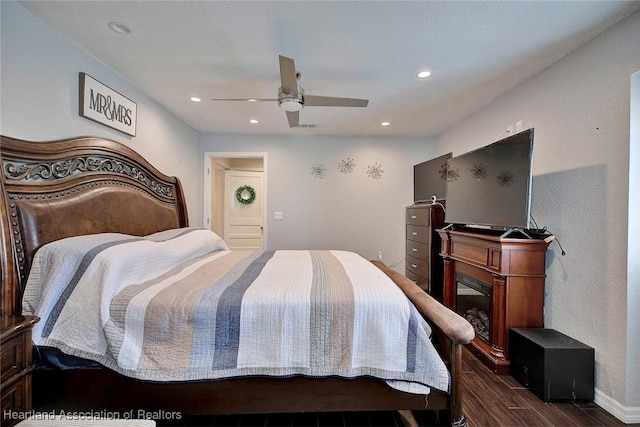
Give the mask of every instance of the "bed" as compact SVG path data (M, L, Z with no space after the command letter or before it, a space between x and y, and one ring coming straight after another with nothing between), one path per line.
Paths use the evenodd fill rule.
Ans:
M0 147L2 163L0 241L1 245L2 311L8 314L19 314L32 308L21 305L38 287L57 282L40 272L45 249L62 242L75 249L78 241L92 241L87 248L116 244L107 239L133 241L132 254L138 245L151 245L188 234L198 235L215 249L196 254L197 262L208 266L235 257L248 269L265 268L260 277L276 274L281 268L291 273L301 264L316 272L317 265L329 265L328 270L344 270L350 278L358 270L367 271L366 275L380 276L395 286L388 291L399 293L408 306L407 316L414 324L427 324L421 334L433 333L432 337L450 375L445 385L436 379L428 392L416 386L432 380L400 375L400 382L384 381L386 365L361 369L362 363L356 363L358 369L346 369L337 373L299 369L301 362L260 371L223 364L225 374L216 376L220 370L205 369L205 374L174 371L167 377L157 375L158 369L137 370L114 362L106 352L99 365L80 366L75 369L41 368L34 373L34 407L47 402L47 409L127 411L140 408L152 414L223 414L398 410L408 424L415 423L410 411L433 410L449 417L452 425L466 425L462 409L462 346L473 340L474 332L468 322L427 295L411 281L378 261L357 260L357 255L341 251L267 251L247 255L228 250L205 230L189 227L185 201L179 179L162 174L132 149L114 141L97 138L80 138L43 142L30 142L2 136ZM365 342L362 348L352 347L352 352L359 357L368 348L372 355L393 353ZM100 320L71 313L62 324L76 323L86 326ZM164 353L171 354L168 363L186 352L175 351L183 338L173 338ZM255 345L243 353L235 342L235 354L246 354L245 359L261 357L271 350L254 351ZM52 332L51 314L39 322L38 330ZM368 311L367 292L362 292L362 279L354 279L353 288L365 296L364 311ZM419 366L430 350L413 354L412 364ZM120 271L128 271L131 256L122 256ZM263 305L255 304L253 309L243 305L242 313L256 313ZM200 356L207 349L198 349L186 356L198 361ZM187 252L194 251L191 244L170 244L170 248L184 247ZM320 333L313 341L319 349L326 347ZM289 259L288 267L276 267L275 259ZM165 259L166 247L149 258ZM340 312L338 306L327 305L323 312ZM87 357L70 346L63 348L73 354ZM263 325L254 335L254 342L259 342L260 331L266 333ZM262 302L275 288L257 296ZM44 277L34 289L34 276ZM375 333L374 328L358 335L369 336ZM381 364L393 362L379 356ZM246 287L252 290L260 287L252 283ZM181 324L175 318L165 324ZM305 302L307 309L318 304ZM365 315L359 322L368 326ZM277 351L287 353L282 345Z

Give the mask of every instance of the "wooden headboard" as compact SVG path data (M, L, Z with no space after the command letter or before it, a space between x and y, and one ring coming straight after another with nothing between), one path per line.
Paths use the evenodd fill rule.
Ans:
M2 136L0 143L0 157L2 169L0 176L0 275L2 282L1 309L4 314L20 314L22 293L35 251L46 243L66 237L95 233L114 232L142 236L167 229L188 226L188 220L183 191L178 178L164 175L133 150L117 142L105 139L87 137L45 142L25 141Z

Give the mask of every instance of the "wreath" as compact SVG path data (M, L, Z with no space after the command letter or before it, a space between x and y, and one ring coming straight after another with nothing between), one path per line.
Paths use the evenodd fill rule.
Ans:
M254 202L256 198L256 192L251 186L247 185L243 185L236 190L235 195L237 201L243 204L248 205Z

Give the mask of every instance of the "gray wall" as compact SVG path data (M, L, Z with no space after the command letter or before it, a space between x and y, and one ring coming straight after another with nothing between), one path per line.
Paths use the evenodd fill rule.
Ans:
M523 119L525 128L535 127L532 215L540 226L546 226L556 235L568 254L562 257L557 243L551 244L547 259L545 309L545 326L559 330L595 348L596 354L596 402L622 419L639 422L640 393L637 385L640 368L637 357L640 352L637 321L639 311L637 273L634 280L627 276L628 262L638 264L638 258L628 257L628 252L637 254L640 240L628 238L629 220L638 221L637 190L633 199L629 198L630 96L630 75L640 69L640 11L636 13L501 97L437 138L441 149L451 149L457 155L493 141L512 123ZM637 184L639 163L635 158L633 175ZM631 146L637 147L640 143L637 132Z
M637 355L640 351L640 335L638 331L640 323L640 221L637 221L640 217L640 189L640 70L632 75L631 86L631 112L630 116L631 126L630 138L629 181L629 200L628 217L629 230L627 243L628 247L627 259L628 263L627 282L627 313L628 317L627 326L627 366L626 387L627 405L640 407L640 368Z
M201 221L201 195L200 184L201 162L198 152L198 133L106 66L75 45L12 1L0 1L1 22L0 57L1 77L0 132L4 135L16 138L39 141L81 136L97 136L116 140L134 149L164 173L179 176L184 185L191 224L199 225ZM79 116L79 72L84 72L137 103L137 128L136 137L129 136Z
M369 259L377 258L380 251L386 263L404 272L405 228L405 207L413 202L413 165L444 153L436 153L431 138L369 138L347 137L222 135L206 134L201 137L201 152L267 152L267 183L266 230L269 249L324 248L351 250ZM354 172L347 174L342 173L337 169L340 161L351 158L355 164ZM375 180L367 175L368 167L377 163L383 171L381 178ZM310 172L316 162L327 168L323 179L314 178ZM274 211L283 211L283 221L274 221Z

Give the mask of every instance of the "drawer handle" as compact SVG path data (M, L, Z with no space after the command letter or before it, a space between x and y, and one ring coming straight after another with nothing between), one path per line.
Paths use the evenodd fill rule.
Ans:
M415 264L412 264L410 265L414 268L415 268L419 267Z
M412 215L411 217L412 219L416 219L418 217L416 215Z
M417 236L419 234L416 232L412 232L413 237L414 236Z
M419 250L416 248L412 248L413 253L414 252L417 252Z

